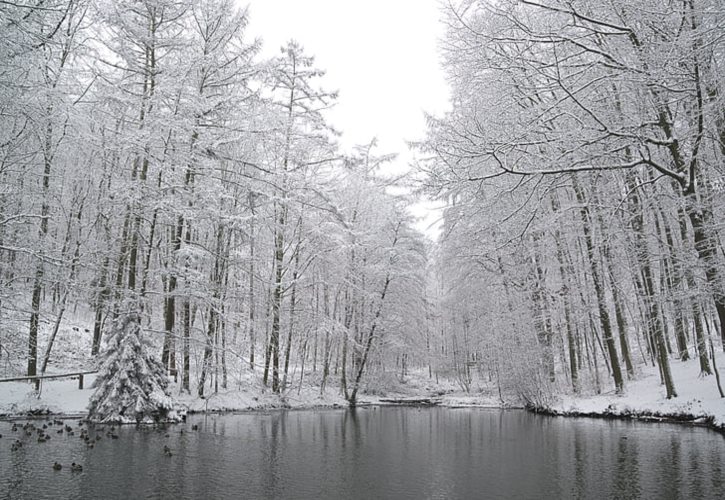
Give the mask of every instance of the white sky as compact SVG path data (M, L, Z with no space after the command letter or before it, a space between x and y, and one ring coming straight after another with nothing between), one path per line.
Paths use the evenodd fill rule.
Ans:
M346 150L357 144L366 144L375 136L378 140L378 154L399 153L395 166L396 173L412 160L405 141L422 139L425 132L424 111L438 115L447 109L449 91L439 61L438 40L443 36L443 26L439 21L440 7L437 0L249 0L250 34L263 40L263 56L275 56L288 40L295 39L303 46L307 54L315 57L316 67L327 72L321 83L326 90L339 90L338 103L327 115L333 126L342 132L341 144ZM437 232L427 228L439 215L420 205L413 211L417 215L425 215L426 219L418 227L433 238Z

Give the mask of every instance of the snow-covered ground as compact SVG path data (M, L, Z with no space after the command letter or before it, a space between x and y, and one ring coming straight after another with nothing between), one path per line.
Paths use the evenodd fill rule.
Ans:
M86 375L84 381L84 390L78 390L78 379L67 379L48 381L44 381L41 387L40 396L35 392L33 384L26 382L6 382L0 383L0 415L22 415L34 412L48 412L67 415L85 415L87 411L88 400L93 392L92 385L96 375Z
M277 395L268 390L262 391L255 385L247 389L220 390L210 394L205 399L186 394L179 394L178 387L172 387L172 393L180 408L195 412L212 411L230 411L283 408L307 408L325 406L346 405L345 399L335 390L328 390L321 396L319 388L305 387L298 393L296 388L283 395ZM14 416L45 412L68 415L86 415L89 398L94 390L92 386L94 375L86 375L84 390L78 390L78 380L62 380L44 381L39 397L35 392L32 384L25 382L0 382L0 416Z
M670 416L674 417L689 416L711 419L713 424L720 427L725 427L725 398L720 397L715 376L699 377L699 362L695 359L685 362L671 360L672 373L678 397L668 400L664 386L660 384L657 367L648 367L644 369L637 380L628 383L624 394L620 396L612 393L586 397L565 396L549 408L554 412L562 414L592 414L658 416ZM716 355L717 365L721 375L721 382L725 387L725 353L719 351Z

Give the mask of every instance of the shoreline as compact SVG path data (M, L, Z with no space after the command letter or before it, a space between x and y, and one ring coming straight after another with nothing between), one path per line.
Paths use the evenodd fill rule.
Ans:
M546 407L529 407L525 410L536 414L552 417L579 418L586 418L604 420L626 420L647 423L663 423L705 428L725 436L725 424L719 424L715 422L715 417L711 415L696 415L685 413L673 413L629 410L624 412L605 411L601 412L593 411L583 411L575 410L567 411Z
M725 436L725 424L716 424L714 415L696 415L688 413L675 413L629 410L622 412L608 410L602 411L561 410L549 407L522 406L511 404L493 404L489 403L471 404L460 404L439 402L435 404L421 404L413 402L370 401L360 401L354 406L339 403L319 404L304 406L277 405L240 408L219 408L202 410L196 409L187 409L184 415L221 415L287 411L342 410L353 408L392 407L431 408L435 407L449 409L512 410L522 410L535 414L549 417L580 418L603 420L625 420L646 423L662 423L704 428ZM21 420L38 420L48 418L54 418L84 421L88 413L68 412L53 412L47 409L14 414L0 414L0 421L11 422ZM116 425L170 425L183 423L185 419L177 422L133 423L120 423Z
M419 408L436 407L450 409L525 409L523 405L496 402L487 398L458 395L448 397L436 395L428 397L411 396L387 397L373 397L369 399L358 400L355 405L350 405L344 400L337 398L315 401L309 400L305 403L292 404L280 399L268 400L263 402L255 399L255 405L224 405L213 407L206 407L199 402L206 400L195 400L191 402L180 402L176 411L184 415L200 415L204 414L215 415L224 414L287 411L331 410L355 408L386 407L415 407ZM86 419L88 412L74 411L58 411L56 407L42 406L19 412L12 412L0 413L0 421L26 420L47 418Z

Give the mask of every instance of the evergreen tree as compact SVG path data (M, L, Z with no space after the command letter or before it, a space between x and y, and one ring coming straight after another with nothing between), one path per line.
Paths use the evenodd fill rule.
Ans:
M107 348L103 354L100 372L94 384L96 389L89 402L89 419L98 422L116 422L123 423L177 420L178 416L173 408L173 402L168 390L169 382L162 364L151 355L152 346L143 336L138 308L126 307L115 322L114 327L110 334Z

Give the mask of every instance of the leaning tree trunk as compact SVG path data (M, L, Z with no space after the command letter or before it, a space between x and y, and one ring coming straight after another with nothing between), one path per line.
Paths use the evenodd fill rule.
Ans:
M378 300L378 306L372 320L365 344L360 364L356 371L355 377L353 381L352 390L347 399L351 406L355 406L357 401L357 394L360 387L360 383L376 336L376 332L382 313L385 302L386 295L392 278L390 266L392 265L392 258L388 268ZM401 224L400 221L396 227L394 233L391 247L394 249L398 241ZM389 252L392 255L393 251Z

